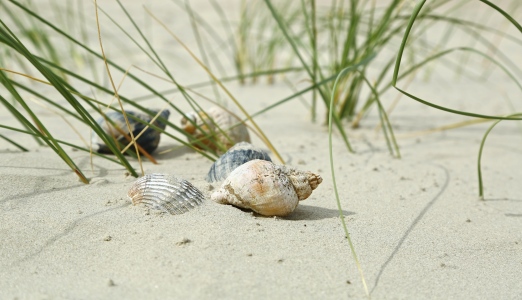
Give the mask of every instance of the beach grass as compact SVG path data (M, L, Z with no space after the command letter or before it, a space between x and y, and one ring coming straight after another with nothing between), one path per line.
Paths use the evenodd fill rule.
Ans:
M140 77L141 72L117 64L102 53L103 29L99 27L99 49L91 47L81 39L66 32L51 21L41 16L31 4L9 0L12 22L17 26L15 34L6 23L2 21L0 31L0 39L6 52L11 56L4 60L2 71L2 83L16 103L12 105L8 99L2 99L2 103L11 111L13 115L26 128L17 131L34 136L40 145L45 144L54 150L80 177L83 182L89 181L73 162L52 133L46 130L44 125L33 111L31 104L25 101L17 90L21 90L52 106L65 115L81 122L93 131L111 150L121 164L134 176L138 175L128 160L121 152L122 147L116 144L116 140L101 129L94 115L99 114L107 121L105 113L108 109L121 112L126 116L123 105L151 116L155 117L152 111L119 91L110 74L112 70L145 89L153 95L163 100L166 108L172 109L184 116L184 112L170 101L167 96L156 90ZM113 20L110 15L101 10L130 40L135 45L155 64L156 64L194 110L204 110L179 83L175 80L152 45L123 5L119 2L122 11L143 39L141 44L126 30ZM75 49L79 54L83 62L87 61L98 66L103 65L106 72L106 78L110 78L110 88L106 87L106 82L99 82L103 75L95 76L88 76L82 72L75 71L77 65L58 60L57 57L71 57L48 41L43 44L40 40L50 41L49 35L69 45L65 50ZM160 129L151 124L145 124L180 143L193 149L211 160L217 158L217 153L199 140L193 138L174 123L167 120L161 120L180 134L184 139ZM38 92L38 87L35 83L53 87L69 104L54 100ZM100 93L112 100L108 101L101 101L81 92L76 86L81 86L82 90L91 90L92 94ZM27 149L12 139L4 139L19 149ZM91 152L89 144L79 149ZM38 33L32 33L32 28L39 28ZM113 161L113 159L105 155L98 155ZM23 108L23 112L14 106L19 105ZM2 126L7 129L14 129L13 126ZM204 138L211 139L215 132ZM151 156L141 151L145 155L154 161ZM25 82L19 78L29 78ZM29 25L23 22L30 19ZM134 122L143 122L137 118ZM40 74L46 79L39 79ZM113 104L114 97L118 100ZM41 48L42 43L46 48Z
M423 99L408 92L398 86L397 81L403 55L413 27L426 2L427 1L423 0L418 2L412 13L408 24L404 33L402 42L398 51L394 69L392 82L395 89L408 97L425 105L447 112L460 115L477 118L491 120L496 120L486 131L480 143L479 152L477 162L479 194L480 199L484 200L484 192L481 165L482 152L488 135L495 126L501 121L506 120L517 121L522 120L522 113L513 113L505 116L499 115L488 115L467 111L463 111L435 104L435 100L431 100ZM522 86L518 77L505 66L515 66L514 71L520 70L518 66L511 61L507 55L500 56L508 62L504 64L499 61L490 53L486 53L477 49L468 47L457 47L436 53L431 59L437 59L445 55L454 51L461 51L469 55L477 55L483 58L504 72L522 92ZM507 12L492 2L485 0L480 0L485 4L493 11L498 13L502 16L522 34L522 26ZM520 39L515 40L520 41Z
M283 159L256 121L256 117L309 93L311 122L317 121L318 102L322 102L326 109L325 121L328 125L330 163L335 196L345 234L359 271L366 294L370 297L362 269L343 216L334 166L332 143L335 128L340 135L348 152L354 152L346 131L357 129L373 109L377 112L390 157L401 158L401 152L389 117L395 105L385 108L387 92L393 88L408 98L444 112L494 122L485 133L479 148L478 164L479 196L483 198L481 156L488 134L501 120L522 120L520 112L501 116L460 110L436 104L436 99L424 99L408 91L409 82L421 73L429 77L430 68L434 63L445 64L466 77L465 64L473 57L479 57L488 62L488 67L500 70L522 91L520 80L521 69L491 43L481 37L483 31L522 45L522 38L504 34L500 29L458 18L450 13L471 2L441 0L412 2L391 0L383 4L371 0L333 1L327 6L319 6L316 1L241 1L239 20L233 21L217 1L209 1L220 18L226 33L221 36L188 2L172 1L187 13L199 53L189 47L152 12L145 9L151 23L163 29L184 49L207 76L207 81L191 85L183 85L176 79L154 44L122 2L116 1L120 10L132 26L126 27L101 8L95 7L92 12L100 13L118 27L127 42L126 48L132 47L143 54L160 72L151 73L137 67L118 64L103 52L103 27L98 28L99 47L93 47L86 29L87 22L84 10L54 4L53 11L68 11L60 22L70 25L62 27L45 18L29 3L11 0L0 3L0 7L9 13L10 19L0 22L0 62L0 81L11 99L0 96L0 101L23 128L0 124L1 128L32 136L38 144L51 148L84 183L89 180L73 161L63 145L87 152L123 166L134 176L139 176L126 154L146 155L153 162L154 157L138 149L127 151L102 129L94 115L106 116L108 110L124 113L129 109L145 113L154 119L146 125L183 146L191 148L210 160L216 160L218 153L188 134L175 122L159 119L168 126L164 131L151 123L159 116L140 102L153 97L164 101L164 109L171 109L185 117L185 112L168 97L177 92L188 106L197 111L205 110L206 105L195 99L207 98L213 104L223 106L224 101L231 101L241 112L241 118L283 164ZM308 85L254 113L248 113L226 86L226 81L261 83L259 78L266 77L268 85L274 83L278 76L305 76ZM28 94L65 117L73 119L98 136L112 151L113 155L95 154L88 142L78 145L56 138L56 133L50 132L35 112L34 103L26 100ZM148 95L132 97L121 91L112 72L147 91ZM508 23L522 33L522 26L509 13L490 1L481 0L492 12L500 14ZM449 27L439 41L426 41L426 33L433 22L445 22ZM468 31L473 46L447 46L453 30ZM158 90L144 78L150 75L173 84L171 90ZM0 137L21 151L27 151L29 147L0 133ZM228 53L230 67L226 65L211 44L217 44ZM51 87L61 101L57 101L40 91L42 86ZM460 64L452 64L446 58L457 53L463 55ZM200 95L196 89L211 86L211 95ZM215 134L224 133L228 128L219 128L218 132L210 133L204 138L212 139ZM64 31L64 27L75 28L75 34ZM57 38L67 47L55 46ZM75 63L88 66L80 70ZM420 48L425 56L416 54ZM98 100L99 95L110 101ZM237 74L229 74L232 67Z

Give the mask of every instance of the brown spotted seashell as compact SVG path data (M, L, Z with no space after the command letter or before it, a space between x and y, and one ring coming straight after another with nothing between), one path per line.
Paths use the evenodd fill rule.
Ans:
M271 159L268 153L246 142L239 142L231 148L217 160L212 165L207 175L206 180L208 182L212 182L221 181L228 177L231 172L239 166L249 161L256 159L271 161Z
M167 212L174 215L186 212L202 204L204 200L203 193L187 181L168 174L159 174L155 173L146 175L138 179L132 186L128 193L128 196L134 205L141 203L145 204L147 207Z
M201 149L205 149L204 145L210 149L223 153L237 143L243 141L250 142L250 137L246 126L238 117L219 107L212 107L205 111L192 112L186 113L186 117L181 118L181 128L191 136L188 142L194 142L194 146Z
M216 202L222 204L230 204L241 208L250 209L262 215L269 216L285 216L291 213L298 205L299 201L308 198L312 192L322 181L321 176L310 172L300 171L290 167L278 165L268 161L262 160L252 160L238 167L226 178L221 187L211 195L211 199Z

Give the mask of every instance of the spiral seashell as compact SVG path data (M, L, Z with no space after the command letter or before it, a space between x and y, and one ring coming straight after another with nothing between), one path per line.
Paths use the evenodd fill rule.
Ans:
M238 167L230 173L221 186L221 188L217 190L211 195L211 199L216 202L222 204L230 204L238 207L252 210L262 215L269 216L285 216L291 213L298 205L299 201L308 198L312 192L322 181L321 176L310 172L300 171L290 167L278 165L268 161L260 160L252 160Z
M256 159L271 161L271 159L268 154L264 151L255 147L251 144L246 142L239 142L231 148L217 160L212 165L207 175L206 181L209 182L223 181L234 169L247 162Z
M174 215L186 212L202 204L204 200L203 193L187 181L168 174L159 174L155 173L143 176L136 181L128 192L128 196L134 205L141 203L145 204L147 207L167 212Z
M97 122L106 133L114 138L125 147L129 144L129 140L123 134L130 136L129 131L122 113L117 111L111 111L105 114L107 116L100 118ZM127 115L130 126L132 130L133 136L137 136L147 125L160 110L151 110L153 116L148 115L132 111L124 111ZM149 153L153 152L158 146L160 139L160 132L150 127L136 140L139 146ZM100 153L112 153L109 147L103 143L95 133L93 133L92 144L98 144L99 147L97 151ZM151 124L163 130L166 128L166 124L157 119ZM167 120L170 114L169 110L163 110L160 115L163 119ZM135 117L146 123L146 124L141 123L129 116ZM114 126L107 120L110 119L114 124Z
M219 107L212 107L205 111L191 112L187 113L181 120L181 128L193 137L189 138L189 142L194 141L194 146L204 150L203 145L213 150L219 150L223 148L227 150L237 143L243 141L250 142L250 137L246 126L238 117Z

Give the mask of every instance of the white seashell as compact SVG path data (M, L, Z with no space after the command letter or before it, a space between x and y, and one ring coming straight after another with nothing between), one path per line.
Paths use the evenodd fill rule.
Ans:
M285 216L291 213L298 205L299 201L308 198L312 192L322 181L321 176L310 172L301 171L285 166L276 165L271 162L262 160L252 160L240 166L230 173L223 183L220 189L216 190L211 196L212 201L222 204L230 204L241 208L250 209L260 214L267 216Z
M181 120L181 128L193 137L188 142L194 142L194 146L204 149L203 145L213 150L218 150L221 148L227 150L237 143L243 141L250 142L250 137L246 126L238 117L219 107L212 107L206 111L190 112L185 115L191 120L184 117Z
M210 169L205 180L209 182L223 181L231 172L239 166L249 161L256 159L260 159L264 160L271 161L270 157L266 152L262 150L257 148L251 144L246 142L240 142L235 145L231 148L217 160L213 164Z
M128 192L128 196L134 205L142 203L151 208L156 209L173 214L181 214L190 210L202 204L204 200L203 194L189 182L168 174L149 174L140 178L136 181Z

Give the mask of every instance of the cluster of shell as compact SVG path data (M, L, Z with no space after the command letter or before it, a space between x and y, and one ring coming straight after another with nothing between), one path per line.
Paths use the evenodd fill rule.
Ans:
M211 194L211 200L221 204L229 204L245 209L249 209L266 216L285 216L294 211L300 201L308 198L322 181L321 176L308 171L302 171L289 167L272 163L267 153L247 143L239 143L228 151L213 164L207 176L206 180L210 182L223 181L220 188ZM138 179L127 194L134 204L142 203L151 208L158 209L173 214L177 214L185 212L200 205L203 201L203 193L187 181L177 178L173 175L157 174L151 174Z
M250 142L250 137L246 126L238 117L222 108L218 107L211 107L205 111L189 112L181 120L181 128L188 134L189 140L194 146L204 150L209 149L223 153L222 149L228 149L240 142Z
M208 110L204 113L191 113L187 114L191 121L184 118L182 122L183 129L212 149L217 149L215 144L209 136L212 135L230 149L219 158L211 167L206 177L207 182L221 182L221 187L211 194L211 200L221 204L229 204L245 209L249 209L266 216L285 216L294 211L300 201L309 197L322 181L321 175L306 171L301 171L287 166L274 164L267 153L245 141L249 141L248 131L240 121L225 111L217 108ZM180 214L196 207L203 203L203 193L187 181L171 175L161 174L151 174L138 179L131 188L128 195L134 205L142 203L151 208L174 214ZM237 127L230 127L233 123ZM219 129L220 133L215 132Z
M223 183L220 188L211 195L211 199L216 202L222 204L230 204L239 207L252 210L260 214L267 216L285 216L293 212L298 205L299 201L308 198L322 181L321 176L310 172L301 171L285 166L277 165L269 161L255 159L244 164L233 170Z
M158 146L161 132L149 126L146 130L145 127L149 125L155 115L159 113L159 110L151 110L152 116L132 111L125 111L132 132L132 136L136 137L138 135L145 129L145 130L136 141L139 146L144 150L149 153L153 152ZM110 136L123 147L127 146L131 142L129 128L122 113L118 111L110 111L100 118L97 122L104 132ZM151 124L163 130L164 130L167 124L162 121L167 121L170 114L169 110L162 110L158 118ZM109 147L93 132L92 144L96 145L97 143L99 153L112 153Z

